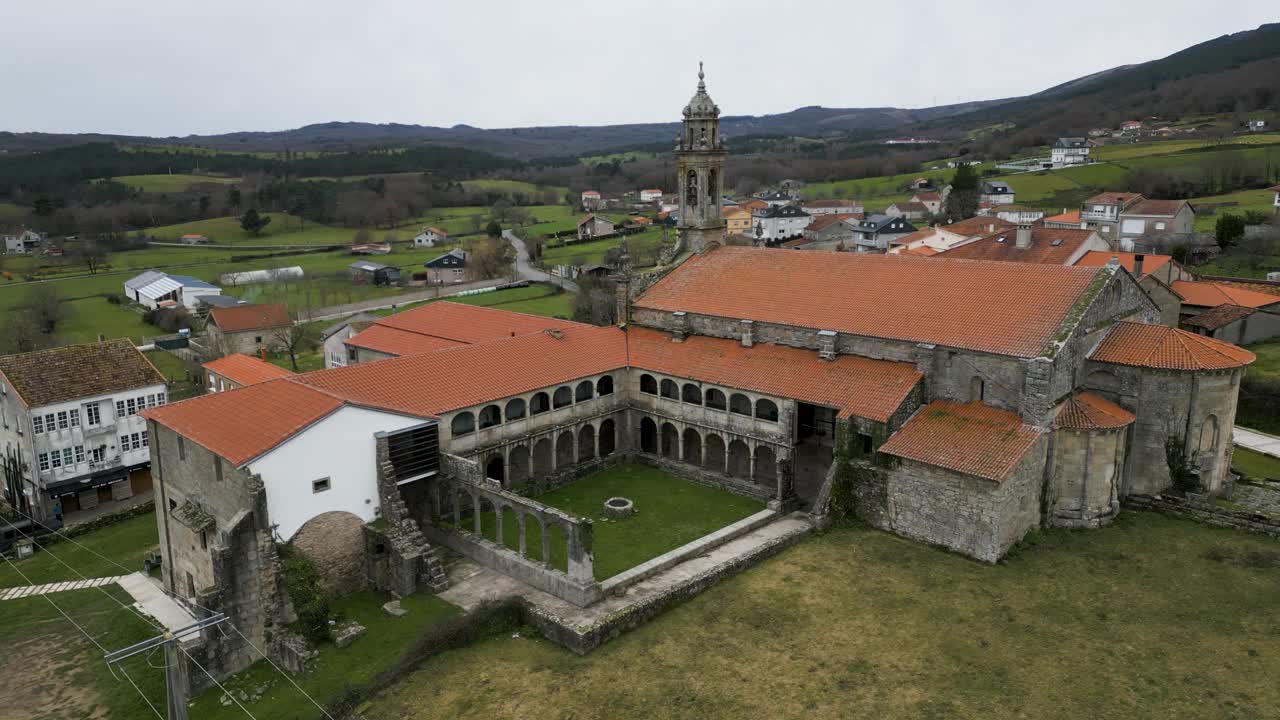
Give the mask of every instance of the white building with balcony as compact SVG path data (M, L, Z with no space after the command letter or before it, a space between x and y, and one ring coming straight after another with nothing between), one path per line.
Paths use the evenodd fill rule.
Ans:
M56 525L66 513L89 509L151 490L149 438L142 411L168 402L165 378L127 338L0 357L0 441L3 445L5 466L12 470L4 475L4 494L19 512Z

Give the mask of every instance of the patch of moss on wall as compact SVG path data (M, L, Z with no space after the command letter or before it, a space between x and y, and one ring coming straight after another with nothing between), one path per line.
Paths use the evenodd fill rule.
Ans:
M287 544L279 546L278 550L282 565L285 588L297 616L296 630L309 640L318 642L328 639L330 612L330 597L321 589L320 574L313 561L301 552Z
M892 462L892 457L876 452L880 445L887 439L888 431L884 424L877 424L867 432L863 432L852 422L843 421L838 423L834 456L835 469L827 511L830 518L837 522L845 522L862 517L872 508L868 507L868 496L872 494L872 488L882 487L885 481L885 470ZM872 448L869 453L864 451L860 434L872 436Z
M1168 438L1165 445L1166 457L1172 488L1182 493L1199 491L1199 484L1197 476L1191 470L1183 446L1183 442L1178 438Z

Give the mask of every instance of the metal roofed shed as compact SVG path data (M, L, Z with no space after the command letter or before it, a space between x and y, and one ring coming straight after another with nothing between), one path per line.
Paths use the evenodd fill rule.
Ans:
M364 260L351 263L348 267L349 273L354 281L361 284L390 285L399 283L401 276L399 268Z

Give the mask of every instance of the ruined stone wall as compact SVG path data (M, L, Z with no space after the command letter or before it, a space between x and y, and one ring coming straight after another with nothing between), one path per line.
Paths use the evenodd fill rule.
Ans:
M328 594L343 594L362 589L366 584L366 565L363 520L350 512L332 511L318 515L305 523L289 542L293 547L313 561L319 575L321 589Z

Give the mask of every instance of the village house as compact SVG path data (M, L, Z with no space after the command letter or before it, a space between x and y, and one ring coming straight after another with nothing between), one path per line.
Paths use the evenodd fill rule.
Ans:
M1173 281L1170 286L1181 298L1181 325L1191 331L1214 338L1244 344L1264 341L1280 335L1280 295L1259 292L1220 282L1187 279Z
M464 249L454 249L423 264L427 272L427 281L431 284L459 283L465 281L468 275L467 267L469 255Z
M447 244L449 241L449 234L445 231L436 227L427 227L414 237L413 242L416 247L435 247L441 244Z
M762 201L770 208L781 207L793 203L798 197L794 192L783 190L770 190L759 193L755 195L755 199Z
M824 248L829 245L833 247L843 243L847 246L852 243L858 219L854 214L823 214L812 218L809 224L804 230L803 234L804 238L819 244Z
M919 220L927 217L931 214L927 206L921 202L910 201L890 204L885 210L884 214L890 217L899 218L903 218L909 220Z
M994 206L998 205L1013 204L1015 195L1011 187L1007 183L1000 181L983 181L981 184L979 199L979 203L988 203Z
M217 286L187 275L173 275L158 271L148 270L124 282L124 293L130 300L151 309L166 306L180 306L193 311L205 297L221 295L222 290Z
M1079 219L1090 229L1096 229L1105 236L1111 238L1118 237L1118 229L1121 213L1128 208L1145 199L1141 194L1124 192L1105 192L1093 196L1085 200L1080 210Z
M924 177L918 177L909 184L909 189L914 192L925 191L932 191L936 189L932 181Z
M594 238L612 236L615 232L615 224L606 217L590 214L579 220L577 224L577 239L582 240L589 240Z
M264 360L238 353L234 353L203 364L207 393L221 392L294 375L294 373Z
M1108 250L1092 250L1073 262L1077 266L1102 267L1114 261L1133 276L1159 309L1158 323L1172 327L1178 327L1182 312L1182 296L1172 289L1175 282L1194 279L1194 277L1168 255L1130 253Z
M5 234L1 236L4 242L5 252L9 254L25 254L37 251L45 245L46 240L45 236L32 230L28 229L15 234Z
M600 192L591 190L581 192L581 204L584 209L589 210L596 210L603 207L603 200Z
M659 201L663 196L664 192L660 189L644 189L639 191L639 198L641 202L647 203Z
M801 203L800 208L812 216L828 214L851 215L860 215L865 212L862 204L854 200L834 199L807 200Z
M6 494L18 511L42 522L60 525L67 514L127 499L151 489L148 427L138 413L167 403L167 387L163 375L125 338L0 357L0 436L4 441L6 465L15 471L6 475Z
M862 253L873 252L886 252L893 241L916 232L917 228L904 218L878 214L872 214L859 221L854 229L854 243L856 252Z
M811 216L799 207L792 205L771 205L764 210L752 210L752 237L757 240L772 244L777 244L783 241L800 237L811 220Z
M380 319L376 316L366 313L358 313L325 328L321 333L321 340L326 368L341 367L356 361L355 349L347 347L346 341L373 324Z
M1123 132L1132 133L1140 132L1144 126L1143 121L1131 120L1120 123L1119 129Z
M185 234L179 237L179 243L186 245L201 245L210 243L210 239L206 236L198 234Z
M1156 323L1158 308L1118 261L1098 267L946 258L982 240L933 258L794 252L726 245L718 188L727 157L719 138L719 108L709 99L701 73L676 154L684 194L680 231L689 255L648 276L619 279L616 327L567 324L519 333L509 312L482 326L475 311L440 302L385 319L349 340L378 331L416 347L412 354L272 380L148 410L165 588L227 615L236 628L275 655L288 618L277 541L314 560L323 588L438 592L449 584L437 547L442 545L524 591L540 631L584 652L596 643L563 615L625 595L624 580L595 580L593 523L537 501L539 491L589 479L591 472L619 461L643 463L690 483L709 485L765 504L755 522L823 526L831 521L831 497L845 497L853 515L872 527L994 564L1035 528L1098 528L1113 522L1127 497L1160 495L1183 473L1205 494L1218 497L1230 488L1231 435L1241 377L1255 356L1237 346ZM240 638L208 632L202 654L220 676L258 659ZM1052 230L1037 241L1029 228L1021 249L1055 253L1053 240L1086 230ZM460 331L489 329L497 334L467 345L440 327L448 318L463 318ZM508 511L520 529L518 538L503 539ZM644 614L677 597L646 598ZM1172 447L1186 466L1171 466ZM565 557L563 568L540 560Z
M401 277L401 272L399 268L376 262L361 260L351 263L348 267L348 274L356 284L362 284L383 286L399 284Z
M1110 246L1098 233L1089 230L1048 228L1040 225L1022 224L1012 228L951 249L936 257L950 259L961 259L1060 265L1073 265L1088 252L1109 250Z
M249 304L223 308L212 308L209 313L204 337L200 339L199 344L206 347L212 358L235 353L257 355L263 350L274 351L283 346L281 335L293 324L285 304Z
M924 192L918 192L911 197L910 202L923 204L929 214L937 214L941 212L945 197L944 193L935 191L926 191Z
M1274 214L1280 214L1280 185L1276 185L1268 189L1275 194L1273 203L1274 207Z
M743 207L727 207L722 209L722 215L725 221L727 234L746 236L751 234L752 230L752 215L751 210Z
M1189 236L1193 233L1195 212L1192 206L1185 200L1155 200L1143 198L1138 201L1127 205L1120 213L1119 234L1120 249L1125 251L1152 252L1170 244L1167 239L1172 238L1176 241Z
M1088 163L1091 148L1089 140L1082 137L1059 137L1051 147L1051 156L1050 160L1052 168L1061 168Z
M1046 227L1068 229L1087 227L1081 220L1081 215L1079 210L1068 210L1064 208L1061 214L1045 217L1041 220Z

